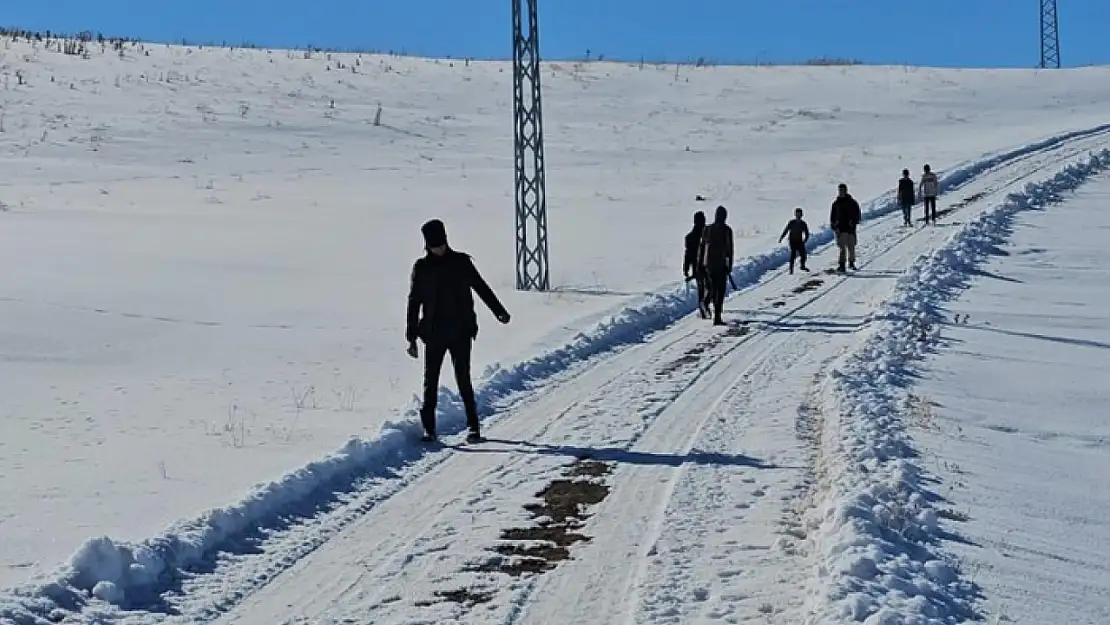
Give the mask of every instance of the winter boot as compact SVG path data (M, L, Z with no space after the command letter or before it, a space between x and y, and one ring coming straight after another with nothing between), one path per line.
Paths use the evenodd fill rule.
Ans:
M480 433L480 430L476 429L471 429L468 434L466 440L467 443L479 443L485 440Z

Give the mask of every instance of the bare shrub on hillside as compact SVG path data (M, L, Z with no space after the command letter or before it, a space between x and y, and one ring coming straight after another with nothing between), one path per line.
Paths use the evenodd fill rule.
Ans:
M861 61L854 59L835 57L818 57L810 59L805 62L805 65L816 66L840 66L863 65Z

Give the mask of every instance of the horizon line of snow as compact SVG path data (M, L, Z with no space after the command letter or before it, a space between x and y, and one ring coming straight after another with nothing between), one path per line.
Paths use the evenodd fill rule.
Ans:
M1110 149L1102 149L1067 165L1050 178L1026 186L959 228L941 247L919 257L897 281L894 295L867 319L868 338L832 364L822 386L825 420L819 465L824 469L823 498L812 514L822 587L813 623L862 622L867 624L908 623L943 625L978 620L975 602L980 589L962 577L958 561L944 553L939 541L959 537L941 528L937 494L931 491L906 422L915 408L907 389L912 383L911 363L922 359L939 338L933 328L944 321L942 306L968 287L969 274L998 246L1006 241L1012 220L1020 212L1060 202L1062 193L1075 190L1098 173L1110 170Z
M55 621L49 616L82 611L95 598L125 610L158 604L158 597L182 574L209 560L245 534L301 517L296 510L307 501L332 501L359 476L396 471L425 455L414 443L421 430L415 397L400 419L384 422L378 438L367 440L353 437L337 451L256 487L238 502L203 512L197 517L176 521L158 535L136 543L118 542L104 536L89 539L45 581L6 591L9 597L0 596L0 620L10 619L17 625L41 625ZM696 293L687 293L682 282L664 287L580 333L568 343L506 368L496 364L487 368L480 383L475 385L480 418L496 414L495 404L590 359L644 340L697 310ZM939 176L941 193L947 192L1008 161L1073 140L1110 131L1110 123L1067 132L960 164ZM750 256L735 266L731 276L741 290L752 287L766 274L787 264L790 251L778 245L773 251ZM459 395L441 386L437 417L441 434L455 434L465 429L465 415ZM892 191L864 204L863 219L875 219L900 209ZM812 231L808 247L812 250L834 241L828 225ZM328 486L342 485L330 492Z

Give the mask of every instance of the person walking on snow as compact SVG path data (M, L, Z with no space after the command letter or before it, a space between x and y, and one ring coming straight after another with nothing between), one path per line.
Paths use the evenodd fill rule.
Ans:
M904 225L908 227L912 225L911 211L912 207L915 202L915 185L911 177L908 169L902 169L902 177L898 183L898 190L897 195L904 219Z
M852 270L856 270L855 261L856 235L857 227L862 219L861 210L857 201L850 195L846 184L842 183L838 185L838 196L832 204L830 214L830 227L834 231L839 249L838 272L844 273L846 260L848 265Z
M806 266L807 255L806 244L810 236L807 223L803 220L803 208L796 208L794 212L795 218L788 222L778 241L780 243L789 234L790 261L789 268L789 273L794 274L794 265L796 258L800 258L800 270L809 272Z
M936 204L939 187L939 181L937 175L931 171L930 165L925 164L923 168L924 172L920 181L920 188L921 194L924 200L924 220L927 225L930 220L930 216L935 226L937 217L936 212Z
M470 371L472 344L479 332L472 293L476 292L500 323L509 324L510 315L480 274L469 255L452 249L448 245L444 224L437 218L425 223L421 229L425 241L426 255L416 260L412 267L410 288L407 301L406 334L409 356L418 358L416 340L421 339L425 345L425 365L423 385L423 402L420 413L424 431L423 442L436 440L436 408L440 373L445 355L450 353L459 393L464 406L469 433L467 442L482 441Z
M704 229L701 253L702 264L707 271L714 309L713 325L725 325L722 316L723 304L727 286L727 282L731 275L734 258L734 242L732 228L726 224L727 210L724 206L718 206L715 215L715 221Z
M707 295L705 269L699 254L703 232L706 225L706 217L703 211L697 211L694 215L694 224L691 230L685 237L685 248L683 268L684 278L688 281L692 279L696 280L699 313L702 319L708 318L709 314Z

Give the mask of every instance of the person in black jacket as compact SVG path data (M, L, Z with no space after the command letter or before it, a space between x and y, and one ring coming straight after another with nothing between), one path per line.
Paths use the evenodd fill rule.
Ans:
M428 442L436 439L436 407L440 372L445 355L450 353L460 396L464 405L469 433L468 442L482 441L473 386L470 377L471 348L479 330L471 291L476 292L500 323L508 324L510 316L478 271L469 255L452 249L447 244L446 229L440 220L434 219L425 223L422 228L427 254L414 262L407 305L406 338L409 343L408 354L414 358L418 356L416 341L420 338L425 344L425 364L421 418L425 434L422 440Z
M908 169L903 169L901 178L898 183L898 190L897 195L899 204L902 210L904 221L904 225L908 227L912 226L911 212L913 204L915 203L915 184L911 177Z
M838 272L845 272L846 255L848 265L852 270L856 269L855 263L856 233L857 227L862 219L861 210L857 201L850 195L846 184L842 183L838 185L838 196L832 204L830 214L830 227L836 234L836 238L839 250Z
M731 227L725 223L727 216L727 209L723 206L717 206L714 223L703 229L702 245L699 254L709 278L709 286L714 308L713 325L725 325L722 316L723 304L727 287L727 283L733 268L734 239Z
M703 211L697 211L694 215L694 225L690 232L685 235L685 248L683 269L684 278L688 281L692 279L696 280L699 312L703 319L709 316L706 294L706 279L705 268L701 261L699 253L701 240L706 223L706 218Z
M799 207L794 210L795 218L788 222L778 241L781 243L782 239L789 234L790 261L788 273L793 274L795 260L800 257L800 270L809 272L806 266L807 254L806 244L810 235L807 224L803 219L803 209Z

